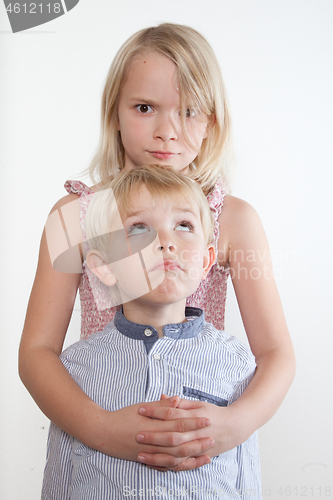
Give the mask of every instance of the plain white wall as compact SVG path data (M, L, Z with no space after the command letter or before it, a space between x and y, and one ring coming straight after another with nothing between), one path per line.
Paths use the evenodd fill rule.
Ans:
M98 141L100 98L108 66L121 43L138 29L163 21L187 24L201 31L212 45L220 61L232 106L236 149L239 165L234 194L252 203L261 216L270 242L279 289L296 351L298 366L296 379L279 412L260 432L264 499L309 497L314 499L333 496L331 447L332 439L332 268L330 260L332 245L332 210L330 201L333 181L332 128L332 89L333 3L329 0L173 0L158 2L151 0L93 1L81 0L73 10L54 21L25 32L12 35L3 3L0 7L0 54L1 88L0 95L1 241L1 338L0 497L5 500L34 500L39 498L44 461L48 423L19 380L17 372L17 351L28 299L35 272L40 237L47 214L54 202L65 194L63 183L88 166ZM244 332L230 284L227 308L227 329L244 340ZM76 306L67 343L78 340L80 311Z

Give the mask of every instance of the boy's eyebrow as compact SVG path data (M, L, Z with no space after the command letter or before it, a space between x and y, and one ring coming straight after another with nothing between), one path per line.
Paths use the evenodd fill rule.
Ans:
M174 210L183 213L190 213L194 216L196 216L199 214L195 213L195 212L192 207L187 207L183 208L177 207L173 207ZM126 219L128 218L137 216L147 211L145 208L144 210L130 211L131 212L126 211Z
M132 217L136 216L146 211L147 210L140 210L136 211L132 211L130 212L126 211L125 213L126 219Z
M180 211L178 212L190 213L195 216L199 215L196 213L195 212L192 207L181 208L175 207L175 210Z

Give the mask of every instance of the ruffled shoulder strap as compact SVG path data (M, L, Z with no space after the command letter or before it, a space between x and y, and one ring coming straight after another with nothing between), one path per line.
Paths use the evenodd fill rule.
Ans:
M208 194L207 199L212 213L214 217L215 223L214 236L216 244L217 244L219 237L219 222L218 220L222 210L224 199L226 192L223 186L223 179L220 177L217 181L212 191Z
M84 221L87 209L94 193L94 191L84 183L80 181L72 180L67 180L64 185L65 188L69 194L75 194L79 195L80 218L80 222L84 240L84 249L88 250L86 238L85 228Z
M216 222L222 210L224 198L226 191L223 186L223 179L219 178L216 183L212 191L208 194L207 199L208 202L212 212L213 212L214 218Z
M93 194L93 190L84 183L80 181L72 180L67 180L64 185L64 186L66 190L69 194L76 194L80 196L84 194L84 195L88 195Z

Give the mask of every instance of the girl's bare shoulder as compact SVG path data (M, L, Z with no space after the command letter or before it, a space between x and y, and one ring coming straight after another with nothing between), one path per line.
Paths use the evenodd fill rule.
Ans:
M223 228L222 234L224 232L231 236L235 236L240 230L247 230L254 229L255 225L261 224L259 216L253 206L244 200L231 195L226 195L224 199L224 203L222 211L219 217L219 221L221 229Z
M231 249L243 248L249 245L253 246L257 240L258 244L259 241L266 238L265 234L259 215L252 205L241 199L231 195L226 195L224 199L224 203L222 211L219 217L220 231L220 235L218 244L218 248L224 250L224 254L226 255L226 249Z
M74 202L78 203L80 196L80 195L75 193L71 193L64 196L57 201L54 205L50 211L50 213L72 202ZM89 186L89 189L93 192L95 192L101 189L102 185L100 183L99 185L95 185Z
M220 216L220 222L229 222L233 223L237 221L242 221L245 219L247 220L258 217L258 215L256 211L251 204L246 201L242 199L229 194L226 194L224 200L223 209Z
M73 202L77 202L79 199L79 195L72 193L70 194L68 194L59 199L53 206L50 211L50 213L51 213L68 204L69 203Z

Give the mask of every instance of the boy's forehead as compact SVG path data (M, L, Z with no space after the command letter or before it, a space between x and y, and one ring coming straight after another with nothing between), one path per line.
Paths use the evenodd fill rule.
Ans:
M161 192L151 192L144 184L133 189L128 201L121 211L122 212L122 216L127 218L145 212L154 212L157 206L161 206L166 209L176 212L183 213L187 212L192 213L195 217L200 217L200 213L199 204L195 198L193 193L189 193L187 189L168 190L167 188Z

